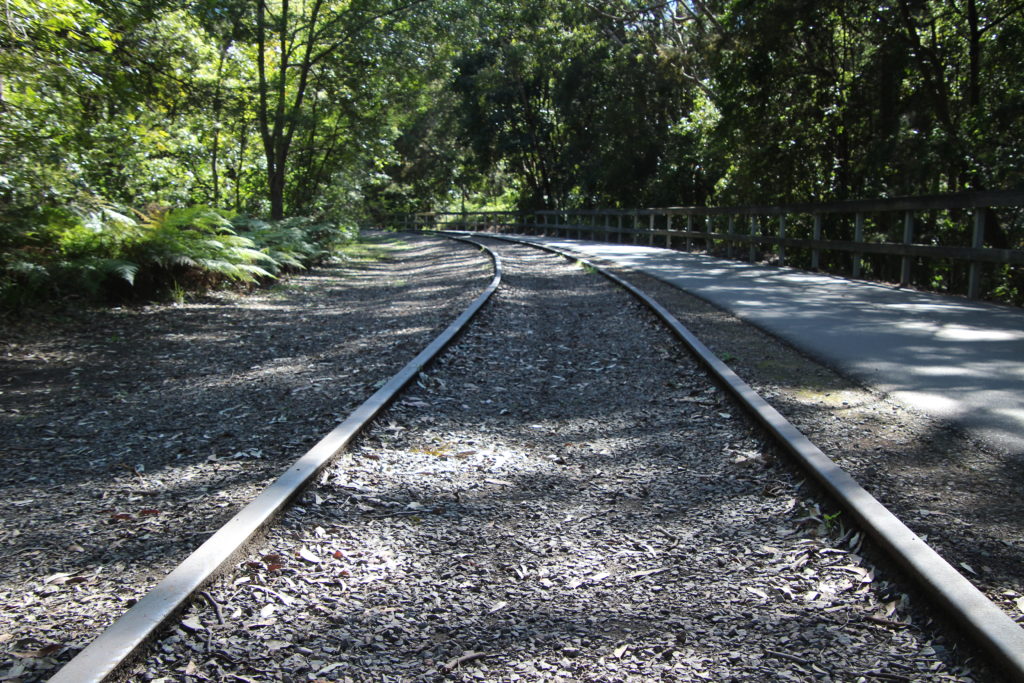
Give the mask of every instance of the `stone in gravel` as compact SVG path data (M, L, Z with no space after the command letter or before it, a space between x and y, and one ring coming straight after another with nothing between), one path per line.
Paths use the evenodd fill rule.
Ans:
M502 246L507 279L481 317L388 412L306 497L318 496L325 502L289 511L266 543L284 557L304 546L326 560L317 565L298 562L257 576L269 589L304 595L273 628L274 636L319 654L341 648L332 678L382 678L400 670L410 680L433 679L441 668L451 680L555 679L606 680L852 680L894 670L913 680L972 680L972 669L945 641L910 600L894 604L895 631L870 620L900 592L894 577L847 552L848 535L827 525L821 505L796 475L772 457L755 467L737 467L737 453L765 454L763 435L753 432L729 401L646 312L599 277L527 248ZM251 614L261 605L254 592L235 589L236 573L210 588L218 602ZM233 674L287 679L280 653L267 653L261 662L238 659ZM256 634L242 629L232 635L250 653L260 649L244 642ZM469 403L466 382L494 401ZM483 652L487 657L458 665L460 656ZM778 485L779 495L765 496L768 485ZM326 595L337 600L321 610Z

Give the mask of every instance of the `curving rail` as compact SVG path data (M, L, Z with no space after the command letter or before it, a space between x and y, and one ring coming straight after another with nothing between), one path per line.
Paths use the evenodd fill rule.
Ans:
M462 314L412 360L355 410L348 418L329 433L179 565L171 573L53 676L50 683L84 683L105 680L126 665L137 651L166 623L188 604L189 600L256 537L300 491L370 423L469 323L501 283L501 260L496 253L472 241L454 237L485 250L493 261L495 274L490 284Z
M494 262L495 274L489 286L448 328L345 420L296 462L291 468L257 497L50 680L59 683L101 681L122 670L141 647L265 528L300 490L364 428L430 362L466 327L501 282L501 259L494 251L465 238L473 233L459 232L444 235L485 249ZM727 366L669 312L647 294L616 275L567 252L515 238L488 234L480 235L539 248L588 265L635 296L661 318L707 369L860 523L949 613L987 649L1011 679L1024 681L1024 631L1019 626L832 461Z
M775 439L836 499L885 550L900 565L1001 665L1010 679L1024 681L1024 630L1001 609L833 461L713 353L669 311L643 291L609 271L568 252L522 239L488 233L462 233L532 246L584 264L624 288L654 312L691 351L708 370Z

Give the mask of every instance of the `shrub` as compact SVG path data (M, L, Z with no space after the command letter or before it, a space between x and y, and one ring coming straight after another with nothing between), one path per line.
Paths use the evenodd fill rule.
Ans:
M356 233L333 224L304 217L295 217L273 222L268 222L247 217L238 217L232 222L239 232L252 241L278 264L278 272L292 272L322 264L332 257L343 243L353 238Z
M33 214L34 230L8 224L0 237L0 307L17 309L42 300L82 296L89 298L151 298L182 287L210 287L226 282L252 283L272 278L281 265L249 238L236 233L226 215L206 206L172 209L155 206L132 217L109 206L94 206L87 209L55 208Z

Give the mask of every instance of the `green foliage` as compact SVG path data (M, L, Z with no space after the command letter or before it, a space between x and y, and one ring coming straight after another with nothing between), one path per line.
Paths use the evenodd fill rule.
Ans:
M7 0L0 30L0 265L3 297L89 295L166 290L180 275L186 289L205 280L250 282L322 261L355 222L398 212L467 208L570 208L797 202L1019 187L1024 183L1024 91L1018 74L1024 58L1024 14L1017 0L854 0L712 0L690 3L652 3L635 0L500 0L495 2L376 0L100 3L88 0ZM1024 218L988 220L986 243L1001 248L1024 247ZM113 215L112 206L216 206L250 216L315 216L264 224L200 208ZM1024 275L1013 268L987 277L988 291L1003 299L1020 299ZM922 239L962 244L963 220L923 222ZM915 274L915 282L956 290L964 275L956 265ZM884 277L889 265L869 261L867 270ZM828 226L839 240L850 226Z
M297 271L322 264L336 254L342 245L356 236L354 228L347 229L335 224L306 217L293 217L274 222L269 222L247 217L237 217L232 222L242 235L250 240L273 261L272 273L284 273Z
M22 307L36 301L71 297L98 298L150 298L185 286L200 287L232 282L253 283L272 278L279 265L269 254L257 248L254 240L237 234L223 214L205 206L176 209L153 207L133 218L108 206L100 206L90 211L77 213L70 210L51 210L36 231L19 233L20 242L10 241L0 253L0 304L8 308Z

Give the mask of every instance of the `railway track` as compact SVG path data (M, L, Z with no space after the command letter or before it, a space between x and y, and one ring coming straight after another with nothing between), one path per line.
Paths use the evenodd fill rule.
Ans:
M660 323L626 294L587 269L521 245L495 244L505 263L505 282L474 324L423 374L422 367L458 333L456 326L311 451L266 493L51 680L94 681L112 673L135 680L543 680L977 680L1014 672L1012 652L995 652L995 668L970 659L973 652L935 624L919 593L877 560L861 534L780 456L775 445ZM293 506L283 508L301 482L311 482ZM410 385L388 409L391 393Z

